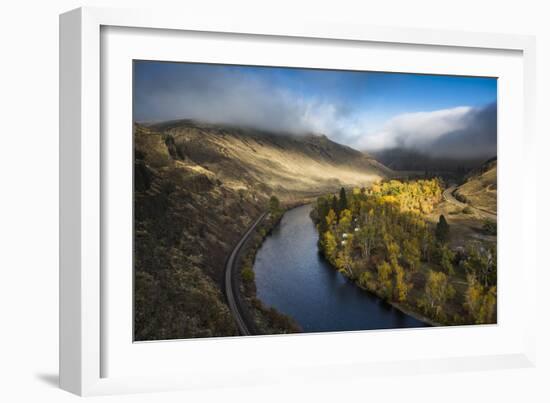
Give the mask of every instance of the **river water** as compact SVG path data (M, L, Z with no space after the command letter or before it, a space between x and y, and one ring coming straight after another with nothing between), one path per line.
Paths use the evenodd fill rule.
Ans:
M292 317L297 321L305 332L313 332L420 327L427 325L394 308L377 297L361 289L333 268L319 255L317 247L317 231L309 215L312 205L304 205L288 211L283 217L280 223L266 239L257 254L254 267L258 298L267 306L272 306L279 311Z

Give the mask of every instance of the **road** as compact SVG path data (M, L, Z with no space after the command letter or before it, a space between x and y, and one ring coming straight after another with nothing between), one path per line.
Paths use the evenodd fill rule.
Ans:
M444 200L457 206L462 209L469 207L476 211L479 214L486 218L490 218L491 219L496 220L497 216L493 213L461 202L457 200L454 196L454 192L457 188L457 186L453 185L444 190L443 195Z
M236 245L227 260L225 270L225 292L229 307L237 325L241 335L250 335L251 333L244 319L239 306L236 300L236 294L238 291L234 287L239 285L233 283L233 276L237 269L238 271L237 262L239 253L245 243L257 226L264 218L267 214L267 212L261 215L247 230Z

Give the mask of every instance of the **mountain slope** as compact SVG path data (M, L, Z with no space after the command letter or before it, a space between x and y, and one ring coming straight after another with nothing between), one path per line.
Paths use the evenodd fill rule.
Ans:
M259 131L195 123L191 121L174 121L151 126L150 128L166 134L174 146L174 155L182 160L202 167L206 175L213 175L227 187L234 189L246 189L261 193L268 193L272 192L283 199L297 197L308 194L331 191L340 186L362 185L388 176L391 171L363 153L333 142L324 136L309 135L300 137Z
M336 191L342 186L363 186L392 172L364 154L319 136L294 137L241 129L200 124L188 121L180 121L146 126L135 124L134 129L135 299L135 340L147 340L237 335L237 331L222 292L224 262L231 249L250 223L266 209L270 195L275 195L283 201L293 202L318 193ZM277 333L277 315L271 312L272 333Z
M459 200L467 202L477 208L495 214L497 210L497 161L496 157L483 164L480 168L473 171L469 174L466 182L457 188L455 194Z

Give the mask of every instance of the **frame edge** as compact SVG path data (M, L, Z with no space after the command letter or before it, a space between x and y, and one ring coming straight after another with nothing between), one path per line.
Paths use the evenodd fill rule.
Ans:
M59 233L59 384L62 389L80 395L82 391L82 332L81 321L82 315L81 268L81 181L81 130L82 62L81 58L82 38L81 29L82 15L81 8L59 15L59 92L60 96L59 105Z

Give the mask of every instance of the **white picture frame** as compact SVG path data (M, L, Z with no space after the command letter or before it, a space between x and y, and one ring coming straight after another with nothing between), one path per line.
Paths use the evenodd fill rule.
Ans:
M526 163L533 158L535 146L534 126L535 56L535 38L527 36L375 27L337 24L315 21L226 20L204 19L158 11L82 8L60 15L60 384L63 389L81 395L125 393L231 385L238 386L270 382L292 382L296 380L345 378L384 373L389 374L526 367L534 365L536 265L533 239L536 227L535 211L524 196L503 199L500 188L500 178L516 177L500 154L515 151ZM515 313L501 323L501 310L511 306L517 299L501 289L499 266L499 326L439 328L419 333L404 331L357 332L337 334L254 337L133 344L124 331L116 329L115 323L127 323L117 317L106 281L132 281L125 277L111 278L106 271L105 220L115 220L103 210L109 202L111 167L108 150L129 145L123 141L114 144L106 135L119 123L106 119L105 103L116 108L117 96L110 97L113 80L103 80L102 74L115 74L101 57L110 57L101 34L117 27L108 43L130 59L122 50L120 41L138 29L161 33L154 41L166 41L157 51L156 57L172 59L170 45L178 40L178 33L191 33L196 38L216 32L216 41L232 38L252 38L257 42L299 41L301 47L315 40L336 50L351 44L359 49L366 45L407 47L426 54L426 67L415 67L427 73L451 71L475 74L464 63L453 67L452 63L462 59L462 50L483 58L487 54L509 54L514 56L502 59L503 66L515 95L504 107L519 110L516 116L499 123L499 264L502 245L517 245L515 252L520 257L521 273L516 292L521 296L522 321ZM384 344L389 340L397 345L407 341L420 345L415 356L399 348L390 356L356 356L341 361L337 355L316 356L321 349L342 345L356 345L364 340ZM447 337L458 341L472 336L481 341L478 346L464 346L448 352L436 346ZM513 210L519 215L510 221L508 233L501 234L500 215ZM429 52L448 52L446 62L432 68L433 58ZM518 129L517 137L501 141L501 133L508 133L502 122ZM269 57L260 52L238 60L265 62ZM536 175L518 179L523 187L535 188ZM212 356L222 357L226 361L240 357L240 363L224 366ZM117 309L125 310L130 302L126 293ZM161 364L165 371L151 371L153 360ZM281 360L281 351L291 351L292 356ZM127 86L116 89L128 99ZM230 56L221 54L214 61L227 61ZM294 55L299 66L307 62ZM497 337L493 349L484 350ZM435 347L431 355L426 348L431 344ZM177 354L187 357L183 365ZM510 281L503 290L513 289ZM144 369L134 368L142 361ZM130 177L120 189L132 182ZM257 357L265 357L263 365Z

